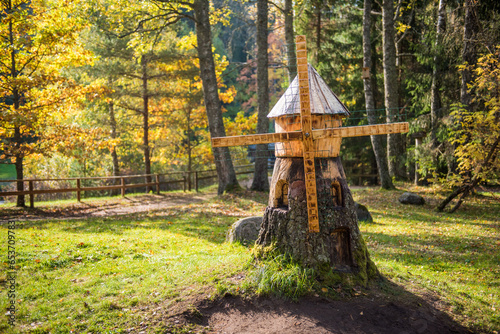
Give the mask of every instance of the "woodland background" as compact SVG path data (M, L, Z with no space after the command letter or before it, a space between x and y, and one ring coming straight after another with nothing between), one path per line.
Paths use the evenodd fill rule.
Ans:
M417 168L419 182L442 184L454 190L452 194L465 196L479 183L497 184L500 168L497 151L500 144L500 3L494 0L476 1L427 0L365 1L318 0L302 1L209 1L2 0L0 16L0 159L3 164L15 164L16 179L30 178L120 175L216 168L219 174L219 194L237 184L232 164L248 164L247 147L211 153L210 137L219 134L235 135L272 131L274 126L263 118L283 93L293 76L293 35L304 34L308 39L310 62L353 114L347 124L355 125L398 120L410 121L410 133L388 138L351 138L343 140L341 155L348 173L361 165L378 174L379 183L385 188L392 188L394 180L415 181ZM213 51L215 82L207 79L207 55L201 49ZM415 148L414 134L425 135L422 144ZM363 67L369 68L369 77L361 75ZM213 124L220 114L224 124ZM230 153L233 163L227 163ZM372 177L367 183L377 183Z

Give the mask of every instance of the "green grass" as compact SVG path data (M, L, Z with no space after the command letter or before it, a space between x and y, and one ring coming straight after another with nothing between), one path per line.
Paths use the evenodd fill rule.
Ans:
M261 203L226 196L226 201L217 200L207 203L118 218L97 219L73 221L47 221L19 224L16 233L16 246L18 270L17 289L18 326L15 331L7 325L5 317L1 317L0 332L13 333L22 328L22 332L52 333L85 332L102 332L134 327L141 322L140 309L154 303L173 303L194 294L215 294L219 291L232 290L229 278L242 271L251 258L250 250L243 246L224 243L226 230L235 221L233 204L248 213L261 208ZM0 227L3 242L0 246L2 257L6 263L6 225ZM0 308L6 310L8 301L2 297ZM0 293L6 293L5 277L0 277L3 282Z
M10 180L11 179L16 179L16 175L15 166L12 164L1 164L0 162L0 179ZM2 183L0 183L0 188L2 185Z
M303 267L288 257L283 255L275 255L268 259L255 263L254 268L250 270L249 279L244 283L244 288L248 290L253 290L256 294L264 296L271 295L276 295L283 298L298 301L300 297L314 292L318 290L318 282L315 281L316 274L315 270Z
M267 195L250 192L241 192L235 195L227 195L201 203L138 214L100 219L44 221L19 223L16 233L16 248L18 265L17 288L17 328L11 329L2 313L0 320L0 332L60 333L77 332L119 332L136 326L160 307L166 311L175 304L189 303L191 298L214 298L227 292L252 296L276 294L296 299L300 295L325 291L311 279L314 275L290 261L277 258L257 263L252 262L251 249L235 244L223 243L229 226L242 216L261 215L267 201ZM499 331L500 285L500 205L496 198L482 196L473 197L455 214L437 213L432 209L444 195L434 189L412 188L431 203L421 207L401 205L397 200L402 191L382 191L372 188L353 189L355 199L369 208L376 223L360 225L372 258L383 275L412 294L436 300L439 308L464 325L481 332ZM5 296L6 288L5 276L7 247L6 226L0 224L0 263L0 295ZM0 308L7 309L7 299L1 298ZM162 332L162 324L147 330ZM244 281L234 277L248 277Z
M435 212L434 207L443 196L421 187L413 190L421 193L432 205L427 204L421 207L401 205L397 200L401 192L393 191L382 193L364 189L354 191L355 197L362 203L367 203L376 224L362 224L360 228L365 238L372 258L383 275L413 292L423 296L430 293L435 295L445 304L444 309L465 325L479 331L492 331L500 329L500 242L498 237L500 230L500 206L498 200L480 196L472 198L458 211L453 214Z

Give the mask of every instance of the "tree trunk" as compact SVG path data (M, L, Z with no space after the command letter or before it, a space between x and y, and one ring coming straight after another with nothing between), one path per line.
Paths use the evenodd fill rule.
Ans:
M14 129L14 141L17 145L18 152L14 152L15 159L15 163L16 175L17 180L23 180L24 176L23 162L24 156L21 151L19 147L21 145L22 141L20 127L16 125ZM15 90L13 95L14 99L14 106L17 111L20 105L20 98L19 94L17 90ZM25 195L17 195L17 200L16 207L25 207ZM16 184L16 191L24 191L24 181L18 181Z
M471 0L465 0L465 9L464 28L463 39L462 62L468 65L475 65L477 58L476 34L479 29L477 19L477 14L475 8L475 1ZM472 71L466 67L462 72L461 83L460 101L469 111L473 110L471 108L472 97L467 87L472 81Z
M192 6L194 10L197 39L197 46L200 65L200 76L202 80L204 96L204 101L209 125L209 129L211 137L221 137L225 136L225 130L223 122L220 100L219 101L216 73L212 50L211 34L209 16L209 0L195 0ZM218 191L218 195L239 187L228 147L222 147L220 148L212 148L219 182Z
M267 0L257 0L257 46L258 50L257 57L257 76L258 110L257 133L267 133L269 128L269 122L267 117L269 106L268 61L268 4ZM251 190L264 191L269 191L269 183L267 173L268 148L267 144L256 144L255 165L255 169L253 181L251 186Z
M316 64L319 64L319 58L321 43L321 14L322 0L317 0L316 3Z
M115 117L114 112L114 103L110 101L109 106L110 119L111 129L111 137L112 139L116 139L118 138L117 133L117 126ZM113 166L113 176L120 176L119 163L118 157L116 149L116 146L111 149L112 160Z
M441 58L439 49L445 29L446 23L446 5L444 0L440 0L439 2L437 26L436 31L435 53L433 61L433 68L431 90L431 139L433 147L437 146L436 138L437 124L441 116L441 100L439 92L441 81L440 75L441 71Z
M297 75L297 64L295 44L294 27L293 20L294 22L293 5L293 0L285 0L284 12L285 20L285 37L287 48L288 67L289 79L290 84Z
M397 116L399 112L398 103L398 89L397 85L398 81L396 63L395 31L394 24L394 6L392 0L383 0L383 57L384 79L384 87L385 103L387 122L394 122L398 120ZM402 164L402 159L398 147L401 137L399 134L389 134L387 140L387 151L389 167L389 173L391 177L400 176L400 171Z
M188 106L187 112L186 110L187 128L187 146L188 162L187 166L188 176L188 190L191 191L192 185L191 181L192 163L192 146L191 137L192 133L191 126L191 110Z
M14 144L15 142L17 151L13 152L15 159L16 178L21 181L24 177L23 162L24 157L20 149L21 144L21 131L19 125L14 125ZM14 37L13 24L12 20L9 20L9 42L12 47L10 51L11 60L10 75L12 80L16 80L17 74L17 68L16 55L18 51L14 47ZM14 105L14 110L18 111L20 107L20 95L18 89L14 88L12 97ZM25 207L25 195L18 195L16 206L19 207ZM24 191L24 182L18 181L16 184L16 191ZM6 4L7 13L11 13L13 10L12 1L9 0Z
M378 58L377 47L376 43L372 43L371 53L372 57L370 73L374 75L371 76L372 94L373 96L375 109L380 109L383 107L382 102L383 98L379 88L379 84L376 73L378 72ZM374 21L372 24L372 31L375 31L376 26ZM386 140L387 136L382 136L384 144ZM385 148L384 153L385 155Z
M265 211L256 249L257 256L263 257L276 251L290 255L304 266L317 269L322 279L336 281L340 283L346 279L357 284L366 284L377 272L376 267L369 257L367 249L358 227L353 198L348 188L340 158L316 158L316 180L320 231L316 233L309 232L305 183L304 167L303 158L276 158L268 206Z
M149 138L148 134L149 130L149 99L148 86L147 63L148 61L146 55L142 55L141 59L142 73L142 92L143 106L142 110L143 120L143 148L144 152L145 172L148 176L146 176L146 183L151 183L151 176L149 176L151 173L150 150L149 145ZM151 186L146 186L146 193L148 193L152 190Z
M17 179L20 180L24 179L23 160L23 156L21 155L17 155L15 164L16 174ZM20 195L18 196L17 197L17 201L16 206L19 207L25 207L25 195ZM24 182L19 180L16 184L16 190L19 191L24 191Z
M108 104L108 109L110 118L111 134L111 138L114 140L118 138L117 131L117 125L115 117L114 108L114 102L110 101ZM111 148L111 152L113 168L113 176L119 176L120 174L119 165L119 161L117 153L116 146ZM111 193L114 195L118 195L121 191L118 189L113 189ZM115 186L120 184L120 179L115 178L113 182Z
M392 189L394 188L391 177L390 178L387 162L387 156L385 155L383 137L381 136L370 136L371 141L376 161L380 181L382 189ZM372 68L371 41L371 12L372 0L364 0L363 29L363 67L370 69ZM374 95L372 86L371 75L368 77L363 79L365 96L365 102L369 124L377 124Z

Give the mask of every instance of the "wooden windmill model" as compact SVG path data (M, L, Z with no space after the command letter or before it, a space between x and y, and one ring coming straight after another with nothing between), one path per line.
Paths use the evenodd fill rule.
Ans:
M298 75L268 116L276 120L276 133L212 138L212 147L218 147L273 143L277 143L275 147L277 157L303 157L308 224L309 232L320 232L317 184L315 158L334 158L339 156L341 138L407 132L409 127L407 122L364 126L342 127L342 119L349 116L349 112L330 89L316 71L307 62L306 36L296 36ZM277 189L275 184L271 184L270 203L271 205L277 192L283 193L283 189Z

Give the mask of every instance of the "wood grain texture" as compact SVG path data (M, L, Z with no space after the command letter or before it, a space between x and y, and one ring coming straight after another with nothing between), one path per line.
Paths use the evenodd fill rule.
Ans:
M215 147L238 146L246 145L259 144L271 143L276 142L286 142L302 140L302 132L287 132L285 133L280 133L260 134L240 136L234 136L220 137L212 138L212 146Z
M302 142L303 146L303 158L305 178L309 232L319 233L319 217L317 199L315 164L315 150L312 132L312 120L310 104L309 76L307 62L307 49L305 36L297 36L297 59L300 99L300 110L303 138Z
M409 122L400 122L402 123L381 124L375 125L359 126L314 130L313 131L313 136L314 140L328 138L333 138L354 137L361 136L378 135L396 133L405 133L409 131Z
M325 157L336 157L339 155L341 140L341 137L318 139L313 138L314 142L314 150L316 158ZM315 129L337 128L342 126L342 119L340 115L320 114L312 114L311 116L313 133L314 134ZM275 118L275 131L278 133L286 132L301 131L302 127L300 117L299 115L294 115L292 116L286 115ZM303 157L302 143L298 141L292 141L288 142L278 142L275 146L275 153L276 157Z

